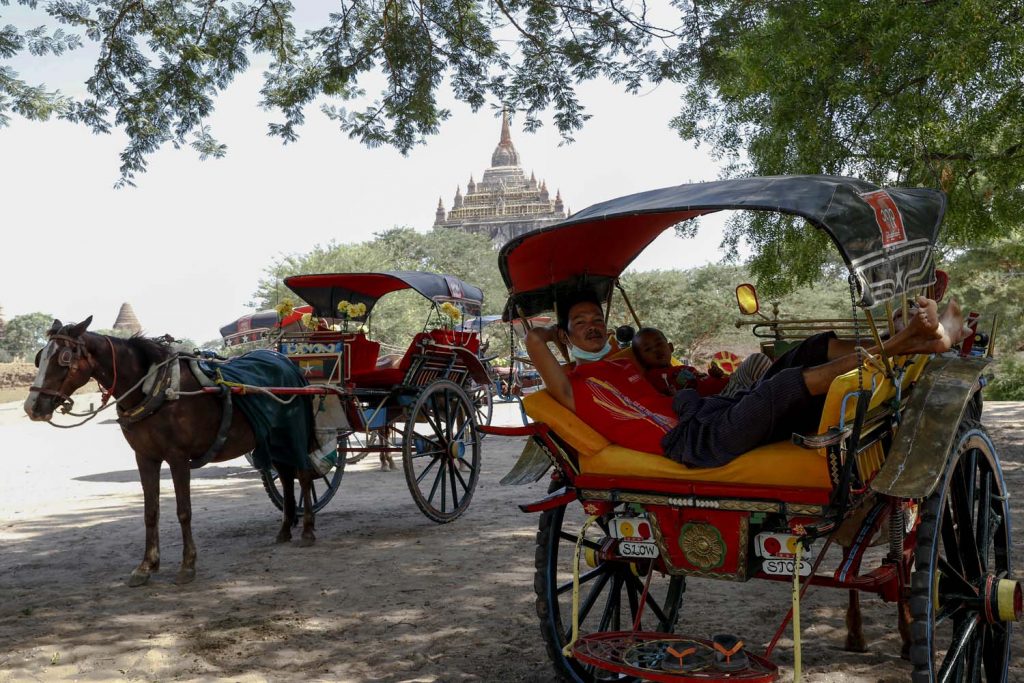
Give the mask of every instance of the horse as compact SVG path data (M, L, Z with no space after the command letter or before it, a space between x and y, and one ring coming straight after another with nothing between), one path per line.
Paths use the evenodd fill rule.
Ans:
M56 319L47 333L47 343L36 356L37 374L23 408L32 421L49 421L58 407L70 411L72 393L94 378L103 390L104 399L115 396L122 433L134 452L143 490L146 537L144 557L128 578L128 586L143 586L160 566L158 529L160 468L165 461L171 472L183 542L183 556L174 583L185 584L194 580L197 553L191 530L190 468L208 462L222 462L244 455L256 447L256 436L242 411L234 411L226 435L221 428L222 412L225 408L216 394L201 393L201 386L186 364L168 344L138 335L124 339L87 331L92 315L80 323L63 325ZM275 539L279 543L290 542L296 517L296 501L293 488L296 475L300 482L304 511L300 545L307 546L315 542L313 507L310 491L315 472L273 459L284 491L282 525ZM139 420L124 419L143 410L148 397L141 386L151 370L161 365L179 366L181 398L164 402L152 413ZM224 442L220 449L210 449L217 437Z

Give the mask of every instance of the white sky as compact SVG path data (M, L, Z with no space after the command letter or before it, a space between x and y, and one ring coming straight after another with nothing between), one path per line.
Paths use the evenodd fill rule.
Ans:
M454 112L437 135L405 157L390 148L368 149L349 139L313 107L297 144L285 146L266 135L267 122L281 118L258 108L261 69L257 65L240 78L219 98L211 124L215 137L229 146L227 158L200 162L194 150L166 148L149 157L149 171L137 178L138 188L114 189L124 135L99 136L65 122L31 123L17 117L0 132L0 299L5 319L38 310L72 322L94 314L94 327L111 327L122 302L130 302L148 335L170 334L200 342L218 337L218 327L245 313L262 271L284 253L304 253L318 243L363 241L392 226L431 227L439 195L449 209L457 185L464 187L471 173L478 181L499 138L500 122L490 111L473 112L442 94L442 103ZM706 153L679 139L667 124L678 109L679 86L663 85L640 96L627 96L608 83L581 85L580 98L593 117L572 145L560 146L556 130L548 124L537 134L526 134L513 119L513 139L527 172L532 170L575 211L603 200L647 189L717 178L720 168ZM636 268L686 268L718 260L721 220L710 217L695 240L684 241L667 232L639 258ZM11 65L30 81L77 96L92 67L91 51L78 50L60 59L20 59ZM0 22L10 22L17 8L0 8Z

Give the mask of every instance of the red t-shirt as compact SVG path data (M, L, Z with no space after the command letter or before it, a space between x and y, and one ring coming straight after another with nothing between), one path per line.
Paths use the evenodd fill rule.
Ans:
M676 425L677 420L672 409L672 398L659 393L645 378L641 370L628 358L582 364L569 373L577 416L611 442L631 449L652 453L662 453L661 438Z

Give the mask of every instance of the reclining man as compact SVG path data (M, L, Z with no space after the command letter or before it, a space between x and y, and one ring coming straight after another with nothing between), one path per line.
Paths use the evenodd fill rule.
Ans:
M816 432L828 387L835 378L856 368L859 361L855 342L839 340L831 331L811 337L779 358L753 389L730 396L702 396L688 388L666 397L645 380L643 372L630 359L583 361L589 356L599 358L609 336L599 300L593 291L581 291L559 303L557 326L530 330L525 347L551 395L611 442L636 450L654 453L661 452L673 460L694 467L719 467L757 446L789 438L793 432ZM963 339L963 318L954 299L940 317L935 301L918 296L918 307L904 328L883 343L889 355L940 353ZM549 342L567 344L579 364L567 374L547 346ZM877 346L867 352L879 353Z

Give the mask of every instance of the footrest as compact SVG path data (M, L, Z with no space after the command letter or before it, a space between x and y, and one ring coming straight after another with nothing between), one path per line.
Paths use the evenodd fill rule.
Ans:
M764 658L746 651L747 665L743 669L721 670L716 663L712 641L675 634L624 631L620 632L605 632L581 636L574 645L573 654L578 661L606 671L637 677L644 680L666 683L770 683L778 678L778 667ZM679 654L683 655L679 664Z

